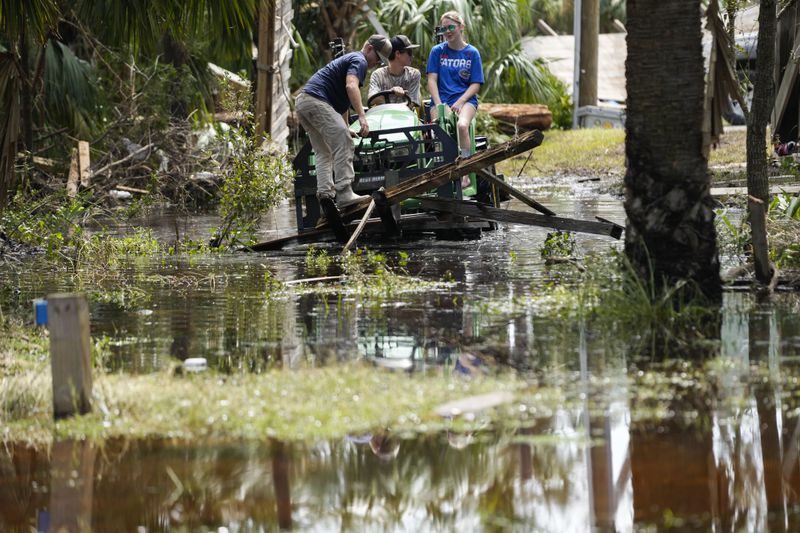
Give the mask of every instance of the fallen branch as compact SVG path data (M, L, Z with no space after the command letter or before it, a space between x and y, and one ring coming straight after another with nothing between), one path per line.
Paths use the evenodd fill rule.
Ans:
M340 275L341 276L328 276L312 278L301 279L295 280L291 280L284 282L284 285L288 286L301 284L306 283L311 283L325 281L335 281L340 280L344 277Z
M131 187L121 185L117 185L113 187L118 190L142 194L149 194L149 191L142 189Z
M99 175L118 165L119 165L148 150L150 150L154 145L151 143L131 153L127 156L119 160L113 162L101 168L91 172L92 175Z

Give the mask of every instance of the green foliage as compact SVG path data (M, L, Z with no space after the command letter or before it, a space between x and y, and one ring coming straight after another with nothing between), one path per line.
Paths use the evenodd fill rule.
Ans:
M249 121L252 117L252 96L223 85L220 99L228 109L240 112L245 118L242 126L219 131L222 141L230 147L233 155L229 165L224 171L219 210L223 221L212 242L216 246L234 246L238 244L253 244L263 213L274 207L288 195L294 173L288 154L282 151L269 151L269 140L263 141L249 129Z
M0 228L13 240L32 247L41 248L51 260L63 257L63 248L84 238L81 224L88 213L83 198L67 199L62 192L54 195L37 198L31 195L19 194L15 197L11 205L0 214Z
M715 220L719 252L722 256L726 256L730 259L738 258L740 263L746 262L745 254L750 242L751 237L749 224L738 214L733 214L728 208L720 210L716 210L716 216ZM737 223L733 219L737 217L741 220Z
M267 271L264 274L264 280L265 284L264 287L265 297L270 298L284 292L286 288L284 284L275 276L271 272Z
M326 250L319 249L314 246L310 246L306 254L305 262L308 273L312 275L322 276L327 274L330 267L333 262L333 258L330 257Z
M539 313L551 315L563 319L585 321L587 328L593 331L635 332L631 341L633 348L654 355L664 355L674 349L682 349L713 334L717 314L717 306L707 301L692 283L684 281L671 285L657 282L652 274L647 278L642 278L624 255L615 252L609 255L595 256L584 262L586 266L577 279L567 284L554 284L544 291L538 291L533 303Z
M31 34L34 39L42 41L49 31L53 29L59 17L59 3L55 0L26 0L21 2L17 0L1 0L0 5L0 35L6 42L17 43L23 31Z
M252 244L263 213L274 207L288 194L293 176L293 170L286 153L280 152L272 153L263 148L260 140L254 135L246 134L240 130L233 130L225 136L231 144L236 155L233 159L230 167L226 170L221 191L219 212L223 220L215 238L217 244L231 246L238 244Z
M570 129L572 126L573 103L570 95L565 92L560 93L557 97L547 103L548 107L552 114L553 120L551 128L556 129Z
M768 212L770 216L773 216L789 218L800 220L800 196L787 194L786 192L775 195L768 208Z
M573 19L572 15L574 2L570 0L531 0L527 2L533 20L542 19L559 34L573 34ZM612 24L615 18L625 23L626 19L626 0L600 0L600 32L605 33L616 31Z
M775 195L768 208L770 259L779 268L800 267L800 243L797 238L800 222L800 196L792 195L785 193Z
M576 245L575 235L571 232L558 230L547 234L546 238L540 250L542 258L561 257L573 257L575 253Z
M154 237L150 228L136 228L132 234L121 237L113 237L101 232L93 234L87 238L74 241L73 245L75 250L74 259L76 265L89 264L94 268L103 268L110 269L117 268L124 264L124 260L134 257L152 256L162 252L162 247Z
M65 45L60 41L50 38L45 49L44 74L44 84L45 96L44 109L51 124L55 126L65 126L81 138L88 138L93 130L96 111L94 105L96 96L93 71L89 63L80 59Z

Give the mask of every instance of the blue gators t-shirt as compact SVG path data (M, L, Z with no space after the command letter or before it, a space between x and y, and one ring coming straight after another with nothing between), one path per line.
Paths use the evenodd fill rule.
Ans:
M337 113L342 114L349 108L350 102L346 90L346 75L355 75L359 81L359 87L363 84L367 70L367 62L365 56L360 52L352 52L335 59L319 70L309 79L302 91L330 104Z
M476 48L469 44L463 49L458 51L451 49L445 42L433 47L430 53L427 66L427 73L436 73L438 77L438 87L441 100L449 106L453 105L472 83L484 84L484 78L480 54ZM468 101L477 108L478 104L477 96L474 96Z

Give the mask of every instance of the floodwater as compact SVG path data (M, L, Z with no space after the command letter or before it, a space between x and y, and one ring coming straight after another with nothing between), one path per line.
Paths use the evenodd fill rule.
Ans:
M114 276L87 284L82 274L30 268L10 273L20 310L34 298L58 291L90 290L92 335L107 337L114 355L106 364L108 370L144 373L171 366L188 357L203 357L222 372L301 371L307 367L354 359L413 374L431 368L458 373L465 355L491 368L513 368L522 378L547 383L551 374L568 375L565 394L579 399L509 430L488 427L469 433L395 434L390 427L316 442L139 440L106 442L60 441L47 452L13 444L0 452L0 530L204 530L255 531L280 529L382 531L542 531L635 530L646 526L751 531L800 529L800 392L797 363L800 359L800 302L795 295L781 294L762 304L750 293L727 292L713 356L738 364L716 374L716 382L695 398L677 395L670 408L679 416L647 417L627 376L653 371L628 338L540 316L535 307L515 306L561 276L564 266L545 266L539 251L547 230L513 225L468 242L422 241L380 248L394 262L399 251L408 253L407 272L425 280L452 279L453 283L431 291L380 298L310 294L273 299L265 296L265 272L284 281L312 277L306 262L307 246L269 253L171 257L132 262ZM569 179L561 186L532 191L534 197L562 216L625 221L619 199L593 192L592 184ZM148 219L156 234L167 240L178 234L201 238L217 223L212 217L174 221L168 216ZM287 206L264 224L265 239L292 230L293 211ZM578 235L578 255L622 245L605 236ZM676 377L676 391L696 367L693 361ZM338 246L323 247L333 256Z

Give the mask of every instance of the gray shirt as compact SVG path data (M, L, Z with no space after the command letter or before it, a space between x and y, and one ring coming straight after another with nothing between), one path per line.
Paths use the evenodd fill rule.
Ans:
M415 68L406 66L401 74L397 76L390 74L388 66L377 69L373 72L370 78L368 94L368 98L377 93L385 90L389 90L396 86L402 87L411 99L417 106L421 105L420 88L421 75L419 70ZM406 103L405 97L395 95L391 95L387 98L389 103Z

